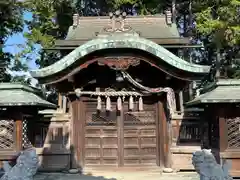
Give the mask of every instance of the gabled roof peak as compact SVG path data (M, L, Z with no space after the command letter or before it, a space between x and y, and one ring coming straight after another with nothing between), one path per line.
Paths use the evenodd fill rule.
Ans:
M108 16L104 16L84 17L77 14L73 14L73 25L69 27L67 36L65 40L86 40L88 41L94 39L99 35L109 33L124 32L124 33L132 31L140 35L141 37L153 40L154 41L158 39L182 39L179 34L176 24L172 22L172 15L170 11L166 11L165 14L161 14L141 16L127 16L124 12L119 14L117 13L113 13Z

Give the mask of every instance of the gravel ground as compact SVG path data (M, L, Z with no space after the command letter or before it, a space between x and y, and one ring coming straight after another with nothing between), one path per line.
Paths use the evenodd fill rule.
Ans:
M138 172L130 172L126 173L108 172L110 173L105 172L103 173L98 173L91 175L70 174L56 173L40 173L35 176L34 180L199 180L198 174L194 173L183 173L163 174L158 173Z

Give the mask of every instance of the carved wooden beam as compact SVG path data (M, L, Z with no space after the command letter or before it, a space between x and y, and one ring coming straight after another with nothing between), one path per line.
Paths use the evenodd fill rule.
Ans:
M125 70L129 68L131 66L136 66L140 64L140 60L135 58L125 57L112 57L110 58L104 58L98 59L98 64L101 65L105 65L109 66L109 68L116 70Z

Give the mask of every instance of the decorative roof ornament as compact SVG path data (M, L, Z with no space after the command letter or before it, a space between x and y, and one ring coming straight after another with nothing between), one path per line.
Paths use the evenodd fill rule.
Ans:
M111 21L111 25L107 27L104 28L104 31L109 32L113 32L111 33L118 32L127 32L133 29L128 25L125 24L125 20L127 15L126 12L121 12L118 10L114 13L110 12L109 15Z
M79 24L79 16L80 18L79 14L74 14L73 17L73 27L76 28Z
M167 25L171 25L172 23L172 14L170 10L166 10L165 13L166 19L166 23Z
M126 70L131 66L138 66L140 64L140 60L135 58L128 57L124 58L125 57L121 58L115 57L117 58L109 58L99 59L98 61L98 65L106 65L110 68L116 70Z

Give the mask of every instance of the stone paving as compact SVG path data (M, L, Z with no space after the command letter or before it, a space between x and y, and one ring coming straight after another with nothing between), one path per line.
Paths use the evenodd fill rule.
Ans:
M56 173L39 173L35 176L34 180L199 180L198 174L194 173L183 173L163 174L158 173L140 172L129 172L125 173L109 172L110 173L105 172L103 173L97 173L93 175L70 174Z

